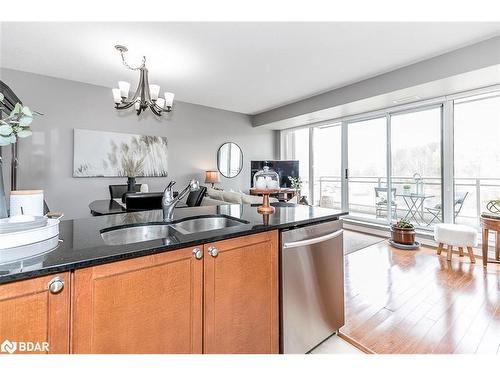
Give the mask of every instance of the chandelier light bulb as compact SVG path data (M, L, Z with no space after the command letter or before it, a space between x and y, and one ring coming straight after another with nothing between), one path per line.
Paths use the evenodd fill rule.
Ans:
M121 93L121 97L123 98L127 98L129 93L130 85L130 83L123 81L119 81L118 83Z
M155 101L158 99L160 90L160 86L155 84L150 84L149 87L151 100Z
M137 112L140 108L141 97L138 97L135 103L134 102L134 107Z
M165 92L164 94L165 100L165 105L168 107L172 107L174 98L174 93L169 92Z
M165 100L162 98L158 98L156 102L156 105L162 109L164 108L165 104Z
M112 89L112 90L114 102L116 104L120 104L122 100L121 95L121 90L119 88L116 88Z

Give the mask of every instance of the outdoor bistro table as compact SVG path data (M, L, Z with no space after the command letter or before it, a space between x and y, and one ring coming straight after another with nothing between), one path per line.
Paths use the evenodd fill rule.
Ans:
M408 209L404 218L404 220L413 220L418 224L416 225L427 224L424 218L423 205L425 200L429 198L433 198L435 195L418 194L414 193L403 193L401 194L396 194L396 197L402 197Z

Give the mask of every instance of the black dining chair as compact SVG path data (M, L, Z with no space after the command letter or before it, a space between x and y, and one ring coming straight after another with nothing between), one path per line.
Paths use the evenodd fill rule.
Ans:
M126 184L122 184L118 185L109 185L110 199L115 199L122 198L125 193L126 193L128 189L128 185ZM135 187L135 192L140 192L141 184L136 184Z
M137 192L139 193L130 193L124 194L124 202L126 206L127 211L139 211L157 209L162 209L162 204L163 192L153 192L143 193Z
M199 186L201 187L196 191L194 191L190 192L186 200L186 205L189 207L195 207L200 206L203 199L207 190L207 188L203 186Z

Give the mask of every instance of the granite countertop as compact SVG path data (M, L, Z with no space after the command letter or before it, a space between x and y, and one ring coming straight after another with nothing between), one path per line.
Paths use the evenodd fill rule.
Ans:
M327 221L336 220L345 213L337 210L284 203L273 204L276 209L275 213L269 216L267 224L262 214L257 213L256 206L240 205L203 206L199 207L175 209L174 221L188 217L204 215L224 215L250 222L246 224L212 231L189 234L176 233L167 238L123 245L106 245L101 236L101 231L111 227L132 225L162 221L162 210L138 212L63 221L60 224L59 246L49 252L35 257L6 263L0 263L0 284L23 279L54 273L77 269L110 262L198 245L202 244L276 229L280 230Z

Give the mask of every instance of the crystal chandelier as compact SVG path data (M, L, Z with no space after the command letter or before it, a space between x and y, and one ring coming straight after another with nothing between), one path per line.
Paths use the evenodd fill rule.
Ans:
M159 97L160 90L160 86L155 84L149 84L148 71L145 65L147 57L143 56L141 65L137 67L130 66L126 61L124 55L128 50L125 46L119 45L114 46L120 53L123 65L129 69L135 71L139 71L140 77L138 87L133 95L129 100L130 83L123 81L118 82L119 88L112 89L115 104L115 108L120 110L127 109L133 106L138 115L149 107L156 116L161 116L162 112L170 112L172 109L174 94L169 92L164 92L164 98Z

